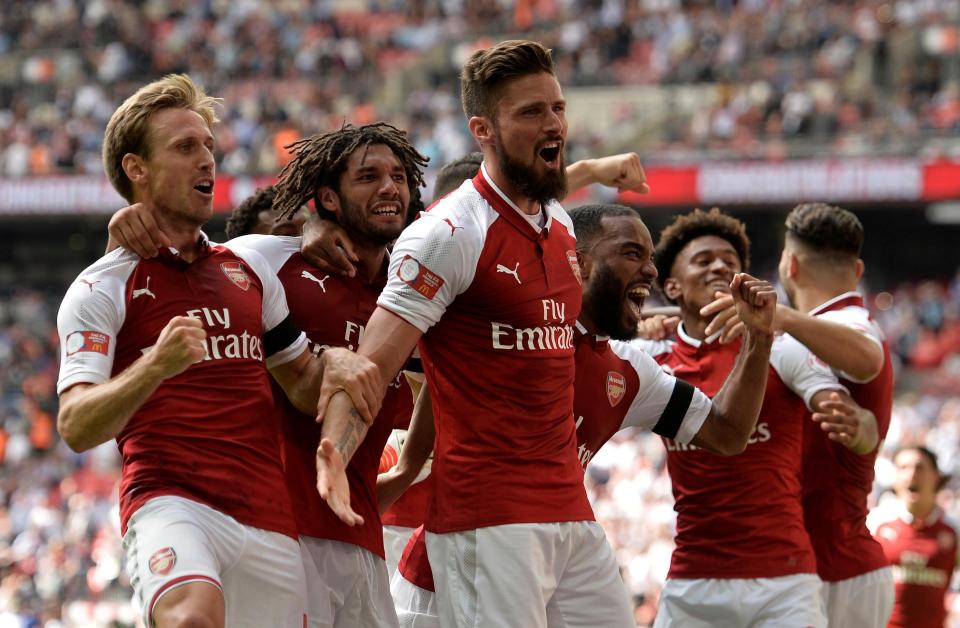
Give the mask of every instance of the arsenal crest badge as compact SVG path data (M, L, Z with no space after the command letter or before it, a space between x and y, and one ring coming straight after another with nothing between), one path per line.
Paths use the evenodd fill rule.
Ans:
M236 285L244 291L248 290L250 284L250 280L241 263L237 261L220 263L220 266L225 275Z
M623 399L626 390L626 383L625 378L621 373L610 371L607 377L606 384L608 401L613 408Z
M149 570L155 574L163 576L169 573L176 564L177 557L173 547L165 547L155 552L149 559Z
M582 279L579 265L577 259L575 251L569 250L566 253L567 258L573 272L578 282L582 285Z

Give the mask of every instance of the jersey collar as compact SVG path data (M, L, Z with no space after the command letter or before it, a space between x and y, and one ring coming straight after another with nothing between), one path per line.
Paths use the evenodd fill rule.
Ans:
M489 176L484 163L473 180L474 187L480 194L494 209L504 219L531 240L536 241L542 239L548 235L552 226L553 218L549 203L542 206L545 216L545 223L543 229L537 228L526 219L522 210L499 189Z
M863 297L857 292L853 291L849 291L834 297L811 310L809 314L814 316L827 311L839 309L850 306L864 306Z
M686 332L682 320L677 329L677 337L684 343L695 348L699 348L705 344L710 345L715 343L719 338L722 332L716 332L702 341L691 336Z
M575 324L575 329L578 336L590 342L591 346L595 348L602 348L608 344L609 340L609 336L605 336L597 334L590 334L583 324L578 320Z
M157 259L177 265L189 266L188 262L184 261L180 254L179 250L174 247L169 247L165 249L161 249ZM196 259L198 260L208 255L212 252L212 248L210 238L201 230L198 240L200 246L200 250Z

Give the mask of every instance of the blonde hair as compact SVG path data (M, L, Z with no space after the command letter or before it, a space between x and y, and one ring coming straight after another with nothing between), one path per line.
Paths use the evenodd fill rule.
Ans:
M220 99L209 96L185 74L171 74L142 87L125 101L113 114L107 125L103 141L102 156L104 169L113 187L128 201L133 201L133 187L122 166L123 157L130 152L145 158L150 157L150 130L149 121L152 115L161 110L171 108L187 109L200 115L211 129L218 120L214 106L220 103Z

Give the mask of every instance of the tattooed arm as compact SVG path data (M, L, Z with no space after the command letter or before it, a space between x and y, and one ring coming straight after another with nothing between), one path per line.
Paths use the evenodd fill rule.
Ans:
M343 392L338 392L331 398L322 428L321 441L316 453L317 479L317 488L321 496L339 518L349 525L363 524L363 518L352 509L349 484L346 474L346 466L366 434L368 427L349 396Z
M331 396L328 405L322 395L318 408L319 419L323 424L321 442L317 452L317 489L334 512L348 525L363 524L363 519L350 507L350 493L346 475L346 466L365 436L368 426L364 423L363 416L353 404L350 396L337 392ZM419 330L395 315L381 308L377 308L369 320L358 348L357 353L368 357L380 369L381 383L378 397L374 400L378 408L385 392L387 383L392 382L412 352L421 335ZM332 371L324 374L324 385L330 389L347 388Z

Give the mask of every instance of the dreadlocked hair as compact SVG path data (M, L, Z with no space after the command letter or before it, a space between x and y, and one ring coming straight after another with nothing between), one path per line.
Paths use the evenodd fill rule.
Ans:
M345 124L337 131L319 133L286 146L294 158L282 169L276 188L277 194L273 204L273 210L280 218L292 216L303 205L313 198L318 214L335 219L319 202L320 188L329 187L339 192L339 180L346 168L350 156L358 149L367 149L370 145L381 144L388 146L404 167L410 195L410 204L408 216L417 214L423 207L419 188L424 186L423 170L429 159L417 151L407 138L406 132L386 123L380 122L359 126Z

